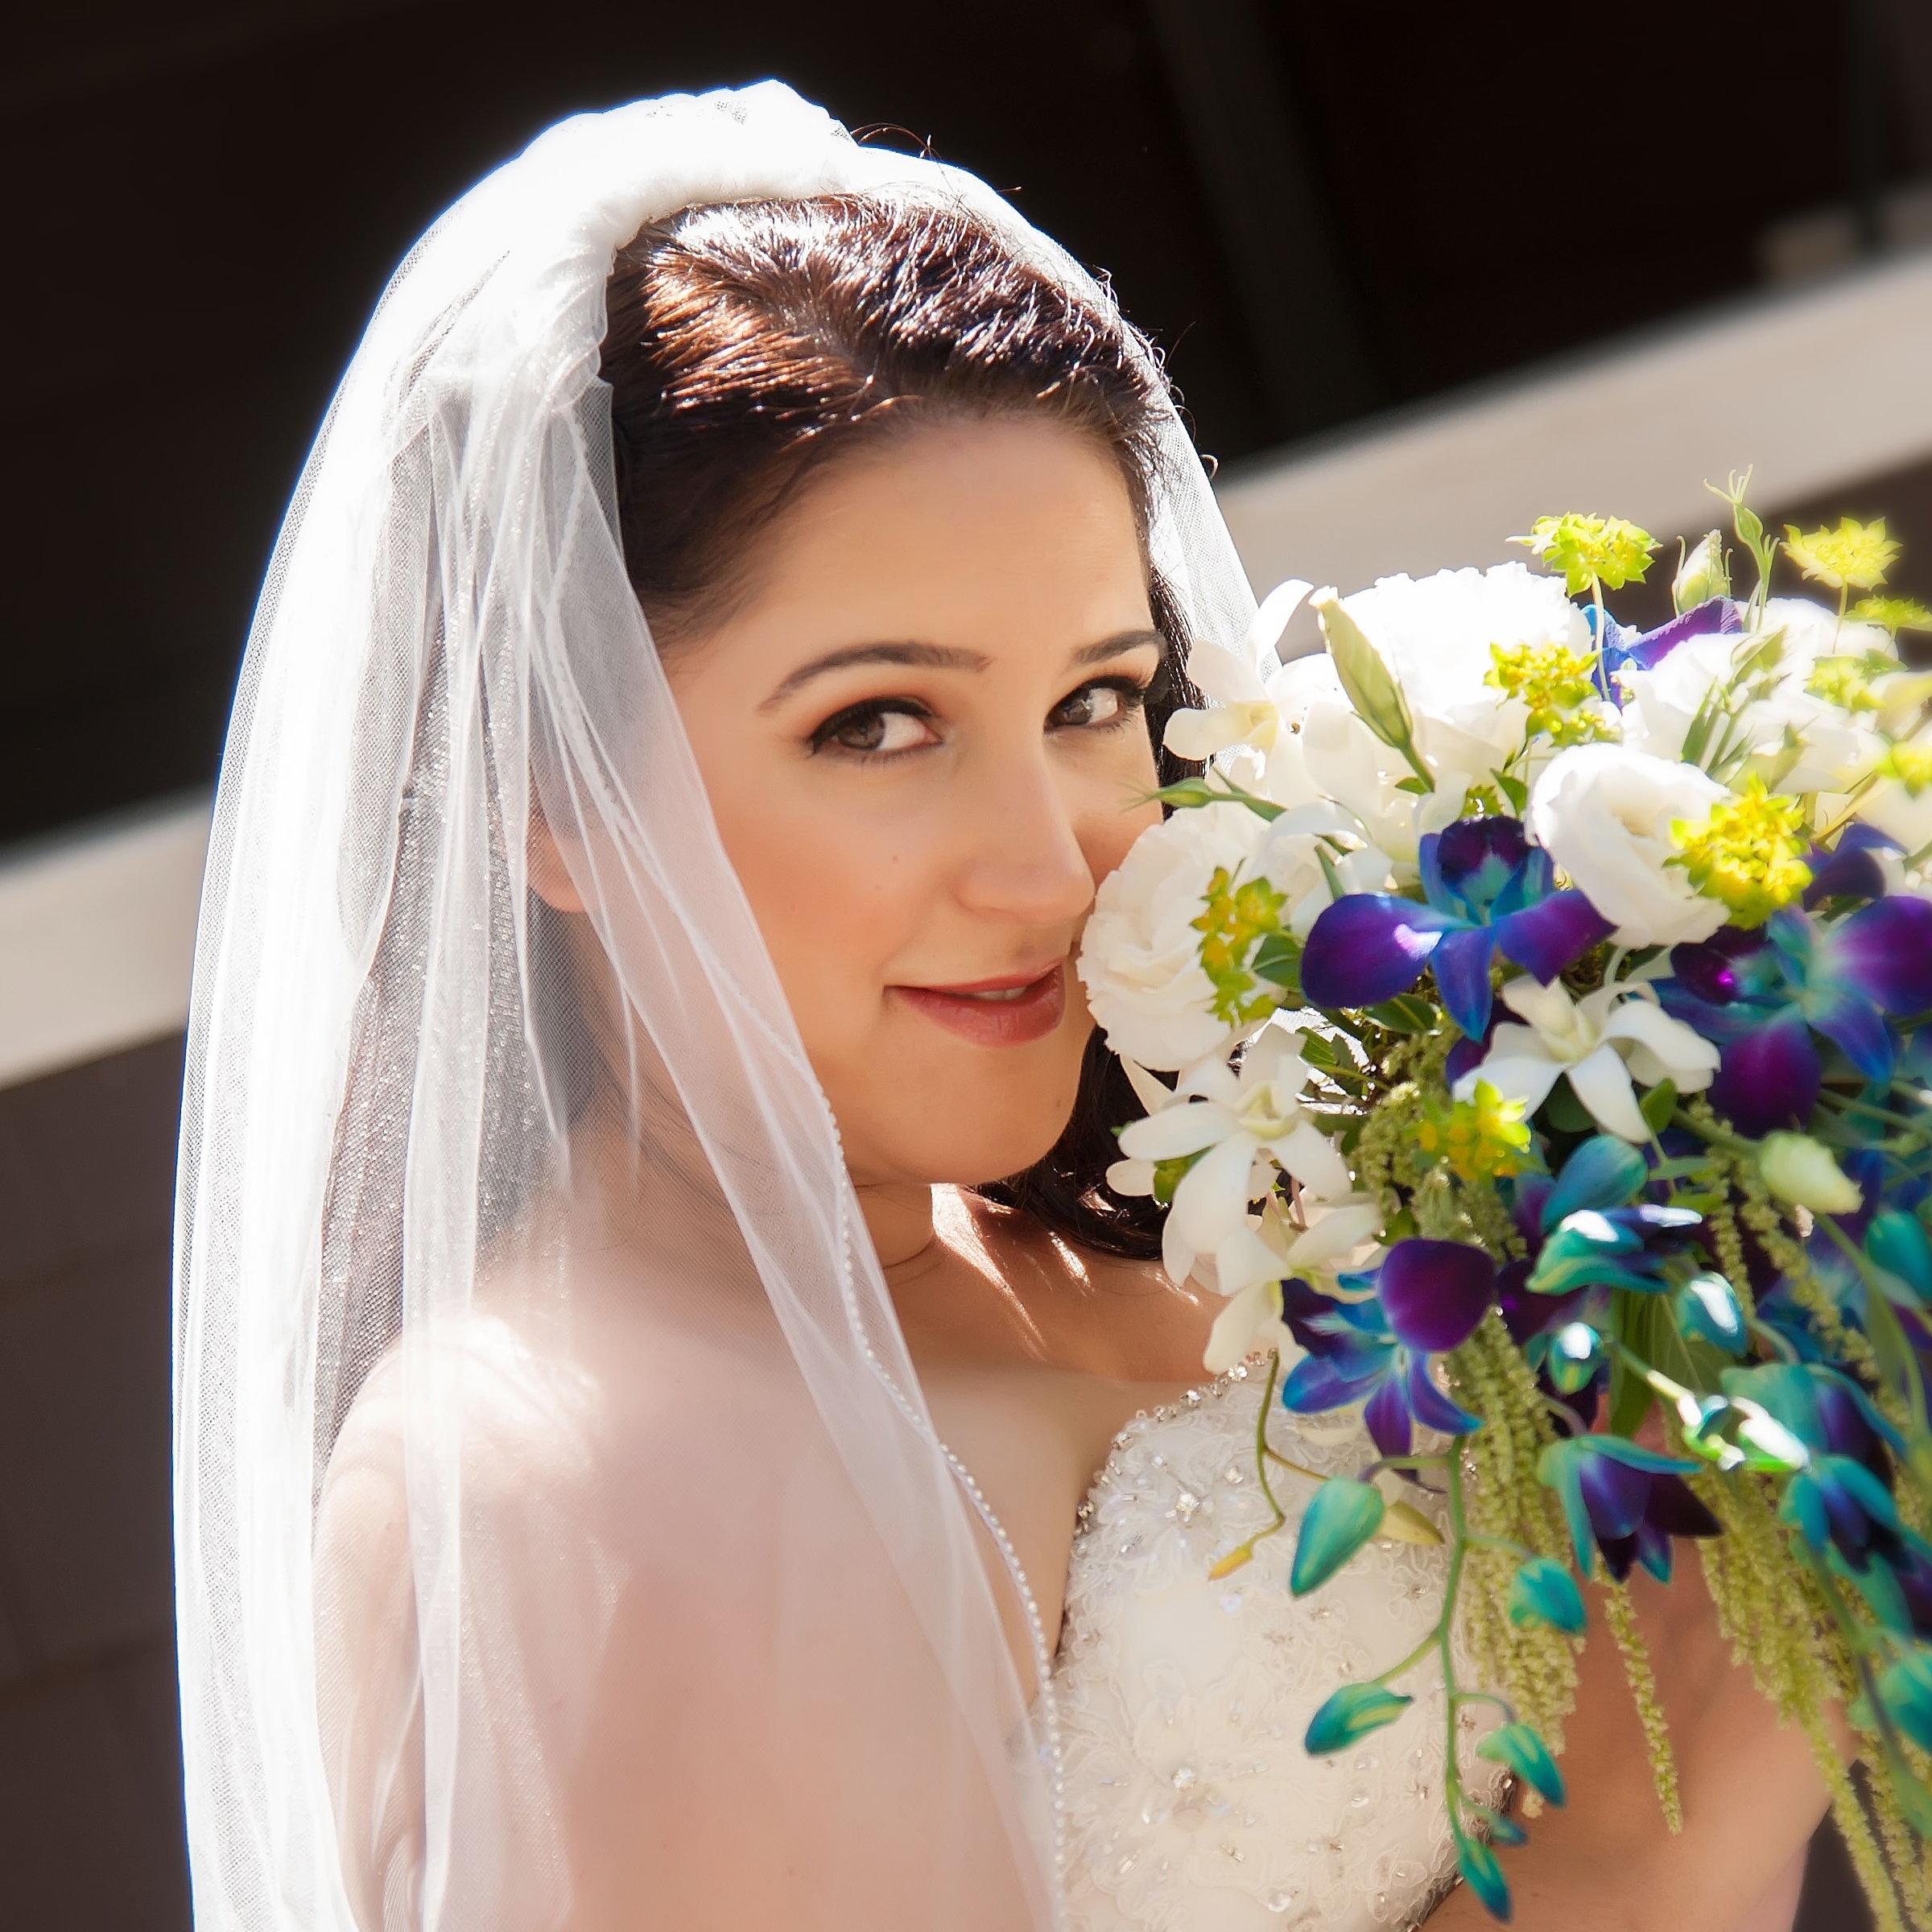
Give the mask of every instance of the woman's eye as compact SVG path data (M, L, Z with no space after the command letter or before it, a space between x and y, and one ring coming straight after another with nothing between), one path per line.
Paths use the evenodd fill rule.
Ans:
M1118 724L1140 708L1146 695L1141 687L1110 682L1084 685L1061 702L1050 716L1049 724L1051 729L1097 729Z
M915 749L938 741L925 716L907 709L869 704L836 715L814 732L811 743L815 752L829 746L843 752L876 757Z

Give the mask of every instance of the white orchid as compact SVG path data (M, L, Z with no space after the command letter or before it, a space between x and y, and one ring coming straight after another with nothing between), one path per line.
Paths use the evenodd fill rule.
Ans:
M1558 980L1545 987L1527 975L1505 985L1500 997L1527 1025L1498 1024L1485 1059L1455 1083L1455 1098L1472 1100L1480 1080L1533 1113L1565 1074L1577 1099L1605 1130L1630 1141L1642 1142L1651 1136L1634 1097L1633 1079L1648 1087L1669 1078L1681 1093L1708 1087L1719 1066L1719 1051L1687 1026L1663 1013L1648 984L1628 982L1602 987L1575 1001Z
M1232 650L1203 640L1189 652L1188 672L1192 682L1215 703L1210 709L1177 709L1168 719L1163 737L1166 748L1180 758L1208 761L1238 746L1250 747L1257 755L1260 770L1245 774L1265 795L1285 803L1301 803L1316 795L1296 774L1292 709L1301 675L1290 667L1275 667L1274 652L1286 626L1309 593L1311 586L1298 579L1282 583L1262 601L1239 647ZM1278 779L1289 795L1277 797Z
M1252 1282L1256 1240L1249 1205L1272 1188L1278 1167L1290 1174L1315 1200L1335 1201L1350 1194L1352 1184L1346 1163L1301 1100L1311 1071L1299 1053L1304 1035L1271 1022L1249 1046L1238 1075L1216 1053L1185 1071L1166 1105L1124 1129L1119 1141L1123 1159L1108 1170L1108 1184L1120 1193L1152 1193L1157 1164L1196 1157L1177 1183L1163 1230L1163 1265L1177 1286L1185 1282L1202 1259L1212 1261L1218 1288L1224 1265L1229 1281Z
M1377 1234L1384 1218L1381 1207L1367 1196L1352 1196L1344 1201L1309 1207L1307 1225L1298 1231L1285 1223L1275 1203L1269 1201L1260 1217L1249 1217L1250 1243L1229 1245L1227 1261L1216 1267L1216 1287L1228 1299L1212 1327L1203 1364L1212 1375L1222 1373L1258 1350L1279 1350L1285 1370L1302 1352L1283 1319L1283 1281L1291 1277L1322 1276Z

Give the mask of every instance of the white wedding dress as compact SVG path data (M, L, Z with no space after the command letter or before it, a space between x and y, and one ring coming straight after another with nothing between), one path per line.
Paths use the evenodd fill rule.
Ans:
M1392 1542L1373 1544L1319 1591L1297 1602L1286 1583L1309 1482L1278 1467L1269 1480L1290 1521L1241 1570L1216 1583L1208 1575L1216 1558L1266 1525L1271 1514L1256 1482L1254 1446L1263 1376L1244 1367L1172 1407L1140 1414L1121 1431L1084 1506L1071 1560L1065 1623L1053 1677L1063 1756L1070 1920L1078 1932L1268 1932L1317 1926L1329 1932L1415 1925L1450 1883L1455 1863L1442 1804L1445 1721L1439 1672L1432 1661L1396 1686L1417 1696L1401 1718L1334 1759L1311 1759L1301 1741L1313 1711L1340 1684L1389 1666L1420 1642L1438 1616L1447 1566L1443 1549ZM1278 1408L1269 1430L1273 1447L1323 1475L1356 1471L1374 1454L1356 1424L1302 1423ZM1464 1756L1472 1794L1494 1801L1502 1774ZM1471 1736L1495 1721L1480 1705L1459 1717Z

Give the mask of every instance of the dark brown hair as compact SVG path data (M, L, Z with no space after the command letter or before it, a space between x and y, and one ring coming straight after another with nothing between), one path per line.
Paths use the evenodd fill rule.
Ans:
M700 208L645 229L618 256L610 279L601 372L610 387L618 518L627 572L661 649L675 653L684 636L729 606L749 539L839 454L923 423L993 415L1044 415L1096 440L1118 464L1145 538L1166 389L1155 359L1108 302L1088 299L1015 254L985 224L962 208L843 196ZM1141 1111L1098 1034L1089 1042L1073 1114L1055 1149L1030 1169L978 1191L1032 1215L1052 1231L1108 1253L1146 1258L1158 1252L1158 1218L1150 1203L1113 1195L1102 1177L1117 1154L1113 1129ZM1146 715L1164 780L1180 774L1160 743L1174 705L1196 701L1183 671L1187 648L1173 598L1150 570L1150 609L1170 649Z

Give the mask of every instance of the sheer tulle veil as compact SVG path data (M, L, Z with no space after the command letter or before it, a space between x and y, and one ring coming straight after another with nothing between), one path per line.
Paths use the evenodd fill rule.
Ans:
M972 176L853 142L824 114L774 85L647 102L562 123L464 197L415 248L391 282L336 396L282 530L250 637L220 787L198 946L178 1195L175 1495L184 1740L196 1920L204 1932L419 1926L440 1932L745 1924L754 1905L791 1926L1051 1926L1059 1922L1052 1712L1005 1638L1026 1589L931 1426L841 1160L838 1137L716 832L619 550L601 344L613 253L644 224L691 204L852 192L963 202L1088 302L1112 298ZM1154 499L1153 555L1194 634L1235 645L1253 606L1187 436L1170 418ZM572 925L530 891L532 828L552 840L587 910Z

